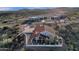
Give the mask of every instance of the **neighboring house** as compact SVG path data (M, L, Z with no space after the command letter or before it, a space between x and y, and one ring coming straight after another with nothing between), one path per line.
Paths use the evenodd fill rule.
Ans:
M67 17L68 16L64 16L60 15L62 16L55 16L51 17L51 20L55 21L57 23L64 23Z
M33 17L29 17L28 19L33 22L41 22L42 20L46 20L48 18L44 16L35 16Z

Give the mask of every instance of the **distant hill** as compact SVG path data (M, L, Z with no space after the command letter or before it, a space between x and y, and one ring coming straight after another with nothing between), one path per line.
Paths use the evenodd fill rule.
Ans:
M34 10L28 9L21 9L23 10L13 11L0 11L0 16L8 16L8 17L12 15L17 16L28 16L39 15L43 14L48 13L48 9L32 9Z
M75 12L79 12L79 8L75 8L69 7L70 8L66 7L62 7L58 8L54 8L42 9L23 9L15 11L0 11L0 16L4 16L5 18L5 16L10 17L10 16L17 17L22 17L20 16L25 17L37 15L50 15L51 16L56 15L60 15L67 14Z

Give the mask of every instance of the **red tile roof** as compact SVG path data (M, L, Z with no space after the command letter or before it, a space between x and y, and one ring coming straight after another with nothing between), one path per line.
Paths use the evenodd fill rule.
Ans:
M32 34L29 40L29 43L31 43L31 39L39 35L40 32L45 31L45 29L44 25L36 25L36 26L33 32L32 33Z
M37 25L35 28L35 29L32 34L33 37L38 35L40 32L45 31L44 25Z

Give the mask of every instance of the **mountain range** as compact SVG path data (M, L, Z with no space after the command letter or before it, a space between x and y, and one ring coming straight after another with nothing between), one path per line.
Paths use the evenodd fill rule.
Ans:
M0 16L6 16L17 15L18 16L19 15L24 16L28 16L41 15L61 15L65 14L79 11L79 8L75 8L77 7L74 8L70 7L57 7L59 8L55 7L57 8L53 7L55 8L51 7L50 8L48 7L36 7L38 8L30 7L25 8L27 7L13 7L13 10L12 7L8 7L10 8L7 12L6 10L4 11L0 11Z

